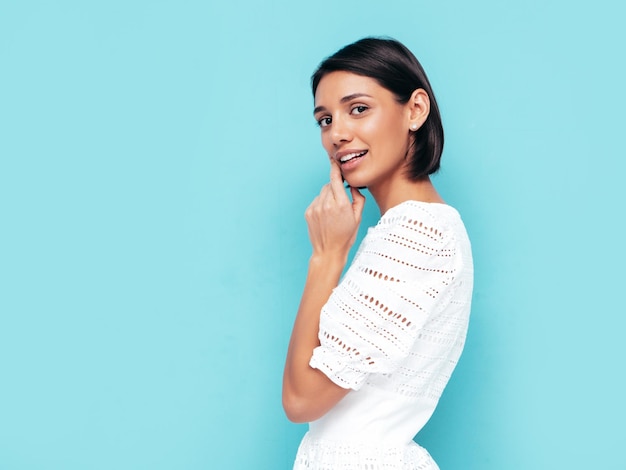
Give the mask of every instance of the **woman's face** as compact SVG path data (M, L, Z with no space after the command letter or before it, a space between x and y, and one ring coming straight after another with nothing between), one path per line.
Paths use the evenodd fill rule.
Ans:
M314 116L321 128L322 144L329 156L339 162L344 178L351 187L368 187L371 191L392 184L398 178L405 178L406 155L410 144L410 135L411 115L410 105L398 103L393 93L380 85L374 79L344 71L337 71L325 75L321 80L316 91Z

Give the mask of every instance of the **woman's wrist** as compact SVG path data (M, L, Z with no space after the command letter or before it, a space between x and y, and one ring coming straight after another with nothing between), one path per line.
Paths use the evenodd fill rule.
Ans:
M314 252L309 259L309 269L335 270L342 271L347 261L347 254L343 254L338 252L332 252L318 253Z

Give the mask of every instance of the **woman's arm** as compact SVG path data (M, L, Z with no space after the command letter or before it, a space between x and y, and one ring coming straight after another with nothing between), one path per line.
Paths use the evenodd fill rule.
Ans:
M356 189L351 188L352 203L348 197L342 183L341 173L338 164L331 159L330 183L325 185L305 213L313 252L309 262L309 268L303 294L294 325L288 350L283 379L283 406L288 418L295 422L306 422L315 420L322 416L349 392L331 381L324 373L309 366L313 350L320 344L318 339L320 312L338 283L350 250L356 238L365 199Z

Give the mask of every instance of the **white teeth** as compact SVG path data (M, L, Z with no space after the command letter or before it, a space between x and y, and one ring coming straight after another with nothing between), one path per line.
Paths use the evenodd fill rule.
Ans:
M345 155L340 158L340 162L343 163L348 161L356 157L364 155L367 152L363 151L361 152L356 152Z

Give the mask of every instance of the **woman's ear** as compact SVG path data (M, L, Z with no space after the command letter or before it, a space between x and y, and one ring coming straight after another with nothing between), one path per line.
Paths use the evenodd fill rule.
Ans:
M414 132L420 128L426 120L430 111L430 102L428 94L422 88L414 90L407 104L409 112L409 130Z

